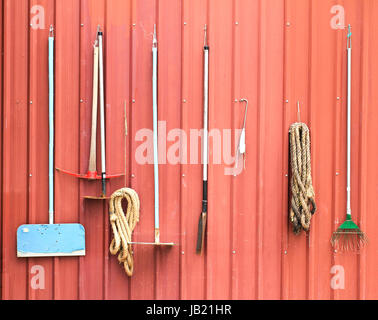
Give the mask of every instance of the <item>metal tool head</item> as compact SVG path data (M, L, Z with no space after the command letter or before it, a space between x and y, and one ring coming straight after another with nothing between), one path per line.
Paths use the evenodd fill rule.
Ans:
M89 200L109 200L110 198L111 197L101 196L85 196L82 198Z
M30 225L21 225L17 231L17 257L42 257L65 256L85 256L85 228L80 224L32 224Z
M140 245L146 245L159 246L164 247L162 246L172 247L176 245L175 243L164 243L158 242L160 243L152 242L129 242L129 244Z
M354 251L362 249L368 243L368 239L365 233L361 231L359 227L350 219L348 219L334 232L331 239L331 243L334 248L337 248L343 251Z

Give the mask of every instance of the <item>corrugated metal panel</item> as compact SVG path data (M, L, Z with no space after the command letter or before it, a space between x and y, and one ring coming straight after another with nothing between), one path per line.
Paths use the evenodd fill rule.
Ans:
M2 41L3 58L2 73L2 214L1 235L2 261L1 294L3 299L374 299L378 298L377 259L378 239L375 233L378 223L374 206L378 185L377 153L375 147L378 126L377 89L378 63L373 59L378 49L378 41L374 26L378 11L378 3L373 0L320 0L144 0L3 0ZM153 165L138 165L134 156L140 142L134 138L139 129L152 128L151 83L151 42L154 22L158 25L159 51L159 120L166 120L167 130L182 128L189 135L190 129L202 128L202 63L203 25L208 23L211 48L210 65L210 128L239 129L243 118L243 107L234 100L246 97L251 102L248 117L246 170L237 177L225 175L224 170L233 164L211 164L209 175L209 213L206 255L195 256L197 225L201 207L202 188L201 165L161 165L161 229L163 241L172 241L181 244L168 251L146 247L135 247L135 275L128 279L114 257L107 254L111 235L106 204L83 201L82 196L101 192L98 184L81 181L56 173L56 222L80 222L85 226L87 235L87 256L82 258L16 259L16 228L23 223L46 223L48 207L48 149L47 48L48 26L54 23L56 31L56 166L79 172L86 172L90 138L92 74L92 45L98 23L104 27L106 67L106 109L108 172L126 172L125 179L111 180L109 190L115 190L126 185L136 189L141 199L141 220L135 231L135 240L153 240ZM301 100L301 118L309 124L312 137L313 177L318 207L309 235L294 236L287 223L288 183L288 128L296 119L296 100ZM332 29L330 23L335 14L330 11L334 5L344 6L346 22L353 24L353 145L352 208L356 219L371 240L369 246L358 255L333 252L328 239L345 215L346 143L346 79L345 30ZM37 4L45 9L45 30L35 30L30 26L31 10ZM44 266L46 282L44 291L31 289L32 269L35 265ZM331 288L332 266L341 266L345 272L345 288L336 290ZM124 105L126 100L129 125L125 154ZM168 140L167 147L176 143Z

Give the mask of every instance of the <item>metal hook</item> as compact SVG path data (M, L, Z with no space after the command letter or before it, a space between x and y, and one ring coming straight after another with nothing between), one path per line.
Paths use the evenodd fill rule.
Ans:
M246 126L246 122L248 109L249 101L247 99L243 98L244 99L240 99L240 102L246 102L246 106L245 111L244 121L243 128L247 127Z
M207 25L206 23L204 29L205 33L204 42L204 46L207 47L208 46L207 31Z
M352 33L351 28L351 24L349 24L348 27L347 42L347 48L350 49L352 48L352 38L351 40Z
M50 37L54 37L54 29L53 25L50 25L49 35Z
M153 46L156 47L157 47L157 33L156 24L154 24L154 28L153 41Z
M301 122L301 118L300 107L300 101L297 101L297 121L300 122Z

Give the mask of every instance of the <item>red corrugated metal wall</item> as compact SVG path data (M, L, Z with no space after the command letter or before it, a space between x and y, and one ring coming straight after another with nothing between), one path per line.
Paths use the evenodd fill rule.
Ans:
M1 299L365 299L378 298L377 256L378 238L375 234L378 222L374 204L378 190L378 153L375 146L378 132L378 63L374 58L378 53L378 40L374 24L378 16L378 1L372 0L77 0L3 0L1 20L2 42L1 86L2 90L1 231ZM141 143L134 138L139 129L152 128L151 55L153 23L158 27L159 53L159 120L166 120L167 130L182 128L189 135L189 130L202 128L202 52L204 23L209 25L210 57L210 128L240 129L243 117L243 106L234 100L248 97L250 104L248 116L246 170L237 177L225 175L223 170L233 164L211 164L209 171L209 212L206 255L195 255L196 234L202 195L202 165L168 164L160 166L161 233L163 241L173 241L179 244L169 251L135 245L135 274L130 280L108 250L111 236L106 203L83 201L82 196L100 193L100 185L76 180L59 173L55 173L56 222L81 222L86 228L87 256L82 258L16 259L16 228L23 223L46 223L48 218L48 105L47 50L48 26L53 23L56 30L56 166L78 172L87 172L91 120L92 48L98 23L105 31L106 110L108 173L126 172L126 179L111 180L108 189L112 191L128 185L138 191L141 201L141 220L133 234L136 241L153 240L153 165L138 165L133 154ZM318 208L309 235L293 236L287 222L288 184L288 128L296 119L296 100L301 100L301 116L310 126L312 138L313 178ZM344 8L345 22L353 25L353 106L352 207L355 218L370 240L369 246L359 254L333 252L329 237L345 216L346 146L346 31L332 28L333 17L342 14ZM42 265L45 275L44 289L32 290L33 268ZM45 10L45 29L34 30L35 5ZM125 158L124 101L127 105L128 132ZM337 271L338 285L331 285L335 275ZM345 275L344 289L340 284ZM167 147L176 143L168 140Z

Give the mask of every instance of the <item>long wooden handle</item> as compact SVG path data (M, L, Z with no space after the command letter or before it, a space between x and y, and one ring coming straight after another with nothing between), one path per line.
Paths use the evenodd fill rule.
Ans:
M197 240L196 253L200 255L203 253L205 238L206 227L207 219L207 214L206 212L202 212L199 219L198 229Z
M98 46L94 46L94 54L93 77L93 90L92 113L92 118L91 141L90 151L89 166L89 172L96 172L96 148L97 126L97 119L98 97L98 80L99 58L99 50Z

